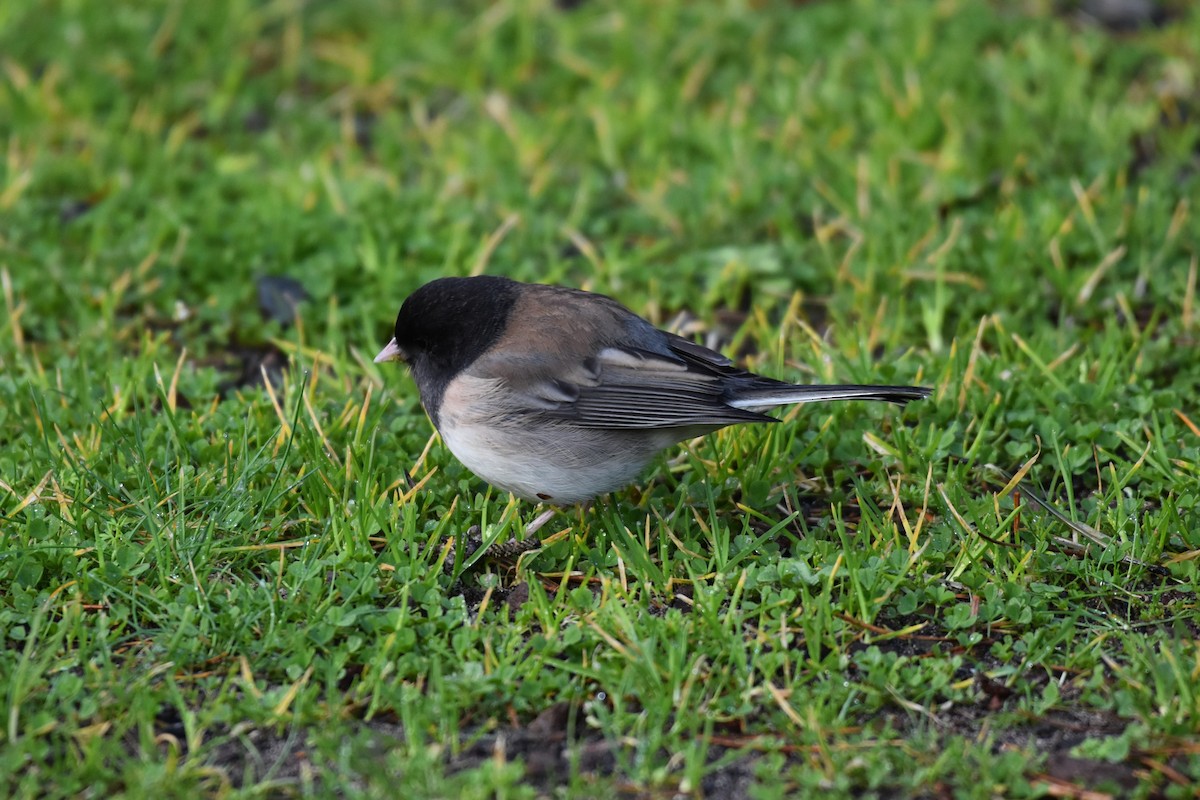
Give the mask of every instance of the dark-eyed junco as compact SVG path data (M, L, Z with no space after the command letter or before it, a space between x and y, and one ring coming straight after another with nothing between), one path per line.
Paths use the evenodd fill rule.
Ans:
M608 296L550 285L526 284L500 277L442 278L422 286L404 301L396 320L393 338L375 358L376 363L401 359L409 364L426 411L452 453L475 474L496 487L526 499L568 506L631 483L663 448L735 423L779 421L760 412L774 406L830 400L862 399L901 403L929 396L930 389L907 386L833 385L793 385L744 371L717 352L655 327Z

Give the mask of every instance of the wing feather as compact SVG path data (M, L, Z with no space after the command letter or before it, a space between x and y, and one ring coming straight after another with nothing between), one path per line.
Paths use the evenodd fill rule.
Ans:
M468 368L471 375L495 381L508 393L510 406L543 420L555 420L586 428L621 430L680 429L683 435L693 435L736 423L779 421L760 412L776 405L838 399L886 400L901 403L927 395L929 391L915 387L856 386L796 386L748 372L715 351L675 335L655 330L642 323L654 336L640 332L642 346L611 346L594 353L581 346L588 337L568 338L557 346L557 358L547 358L547 347L528 346L485 356Z
M703 361L703 367L686 358L631 348L608 348L597 354L590 373L574 380L575 398L541 412L543 416L590 428L625 429L656 429L701 427L719 427L742 422L775 422L774 418L749 410L728 405L724 377L707 365L732 368L725 358L696 345L721 361ZM564 396L560 381L555 381L544 389L530 387L541 400Z

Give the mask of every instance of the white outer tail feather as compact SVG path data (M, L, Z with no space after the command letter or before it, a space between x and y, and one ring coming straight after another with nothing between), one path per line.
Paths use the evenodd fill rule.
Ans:
M727 405L736 408L754 411L784 405L843 400L872 400L904 404L911 400L921 399L930 395L930 390L919 387L862 385L858 386L814 386L781 387L776 389L747 392L744 396L727 401Z

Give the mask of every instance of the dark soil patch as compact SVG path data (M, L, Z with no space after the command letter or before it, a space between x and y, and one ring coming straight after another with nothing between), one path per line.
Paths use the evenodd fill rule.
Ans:
M936 740L988 738L994 752L1016 750L1034 753L1026 776L1032 781L1053 784L1058 792L1074 786L1075 797L1088 790L1122 797L1148 775L1135 758L1117 763L1076 757L1070 751L1086 739L1119 736L1127 722L1110 714L1081 710L1058 711L1015 725L991 727L995 715L985 706L962 705L940 710L929 719L898 711L881 713L876 722L903 736L926 736L933 731ZM525 781L545 797L570 781L621 786L626 780L623 766L633 754L626 744L606 739L584 724L580 707L563 702L549 707L527 724L475 729L464 733L457 754L442 755L446 772L452 774L494 762L522 762ZM205 755L205 763L222 771L236 788L268 780L280 788L314 780L338 770L338 765L323 762L317 732L260 728L234 732ZM702 779L699 796L737 800L750 797L767 751L784 754L783 766L804 768L813 757L805 747L797 748L776 737L715 737L708 751L709 764L718 764ZM388 752L405 745L404 728L394 722L375 720L363 723L353 763L356 772L381 764ZM924 796L933 798L945 796L945 787L931 786ZM781 769L777 754L769 769ZM625 796L649 796L636 789Z

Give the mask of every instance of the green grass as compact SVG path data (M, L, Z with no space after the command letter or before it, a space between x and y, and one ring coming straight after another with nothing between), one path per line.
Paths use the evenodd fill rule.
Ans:
M1081 796L1190 797L1200 772L1200 662L1197 559L1200 546L1200 311L1196 302L1200 165L1200 16L1177 3L1165 26L1115 34L1054 2L584 3L572 11L534 0L427 5L419 14L379 2L0 3L0 618L0 796L724 797ZM935 395L902 411L850 404L789 412L786 424L727 430L668 454L640 486L550 522L546 547L518 559L465 561L472 526L490 543L520 532L538 510L487 489L433 440L410 378L370 364L405 294L434 276L486 272L605 291L661 324L683 321L763 373L796 380L929 384ZM259 313L256 278L288 274L311 294L292 326ZM285 355L290 366L274 389L241 377L249 353Z

